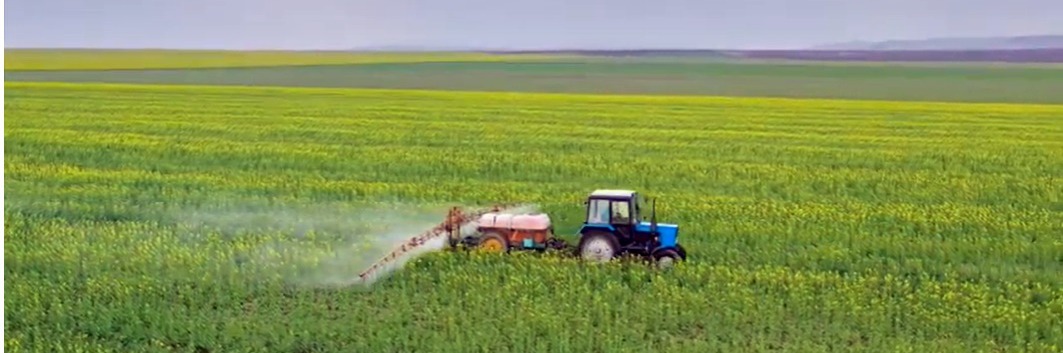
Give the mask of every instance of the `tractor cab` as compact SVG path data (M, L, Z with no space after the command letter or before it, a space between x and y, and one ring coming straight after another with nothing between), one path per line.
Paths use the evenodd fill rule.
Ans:
M641 211L637 193L632 191L616 190L597 190L589 196L586 202L587 210L585 225L594 225L606 227L613 225L629 225L636 224L639 219L639 211Z
M596 254L597 258L610 259L615 256L625 253L636 253L642 255L651 256L655 259L669 257L673 260L685 259L685 251L677 244L678 224L660 224L656 222L655 206L650 210L649 221L644 220L645 208L640 194L631 190L603 190L593 191L586 200L586 218L581 230L580 251L587 257Z

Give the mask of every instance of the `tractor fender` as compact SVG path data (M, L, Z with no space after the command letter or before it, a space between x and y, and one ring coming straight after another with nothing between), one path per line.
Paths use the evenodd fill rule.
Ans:
M582 235L584 235L590 232L599 231L603 231L608 232L615 235L616 228L610 224L585 224L576 232Z

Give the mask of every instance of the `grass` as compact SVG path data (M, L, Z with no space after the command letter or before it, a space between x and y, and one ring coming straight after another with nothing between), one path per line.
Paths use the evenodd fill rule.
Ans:
M1063 174L1063 106L1053 105L971 104L736 98L489 93L333 89L23 83L5 83L5 291L5 349L12 351L212 351L434 351L897 352L1058 351L1063 345L1063 248L1059 175ZM666 273L630 263L591 267L563 257L432 254L369 290L325 285L352 275L370 256L350 246L417 229L443 217L445 205L516 201L534 202L550 215L568 241L581 220L581 200L594 188L632 187L658 198L659 220L680 223L680 239L692 260Z
M390 62L501 61L540 60L548 57L531 55L525 56L451 52L404 53L376 52L312 51L239 51L204 50L145 50L5 49L5 72L18 71L118 70L241 67L358 64Z
M1063 70L1057 67L1015 66L1000 67L884 65L880 66L862 65L771 63L750 63L719 61L695 62L643 62L556 58L548 61L508 61L405 63L377 63L373 64L170 70L11 72L6 74L7 81L98 82L153 84L226 85L355 88L464 90L469 91L506 91L607 94L701 95L932 101L1034 103L1063 104L1063 96L1055 93L1063 90Z

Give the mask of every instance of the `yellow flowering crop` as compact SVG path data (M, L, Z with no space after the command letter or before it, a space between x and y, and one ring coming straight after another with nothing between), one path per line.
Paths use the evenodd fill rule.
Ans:
M1063 182L1063 108L1059 106L873 102L728 98L633 97L325 89L143 86L5 83L5 349L14 352L309 352L313 351L662 352L768 351L1053 352L1063 347ZM368 288L355 285L355 275L396 243L443 220L448 206L516 202L533 204L550 215L560 236L574 244L586 194L597 188L632 188L657 198L658 220L676 224L691 260L666 271L627 261L594 266L559 254L430 253Z

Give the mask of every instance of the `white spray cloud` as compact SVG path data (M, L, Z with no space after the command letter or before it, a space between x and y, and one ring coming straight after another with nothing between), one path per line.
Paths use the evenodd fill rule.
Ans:
M180 214L182 223L194 230L187 233L192 237L202 237L205 233L243 239L258 244L245 251L238 251L231 260L246 274L263 278L280 278L294 285L321 287L369 286L399 270L418 257L445 249L448 243L445 236L434 239L379 268L364 282L358 274L389 253L397 246L437 225L445 219L449 206L376 205L378 206L333 205L266 206L243 206L186 211ZM520 205L504 213L537 213L536 205ZM470 222L461 229L462 236L475 234L475 222Z

